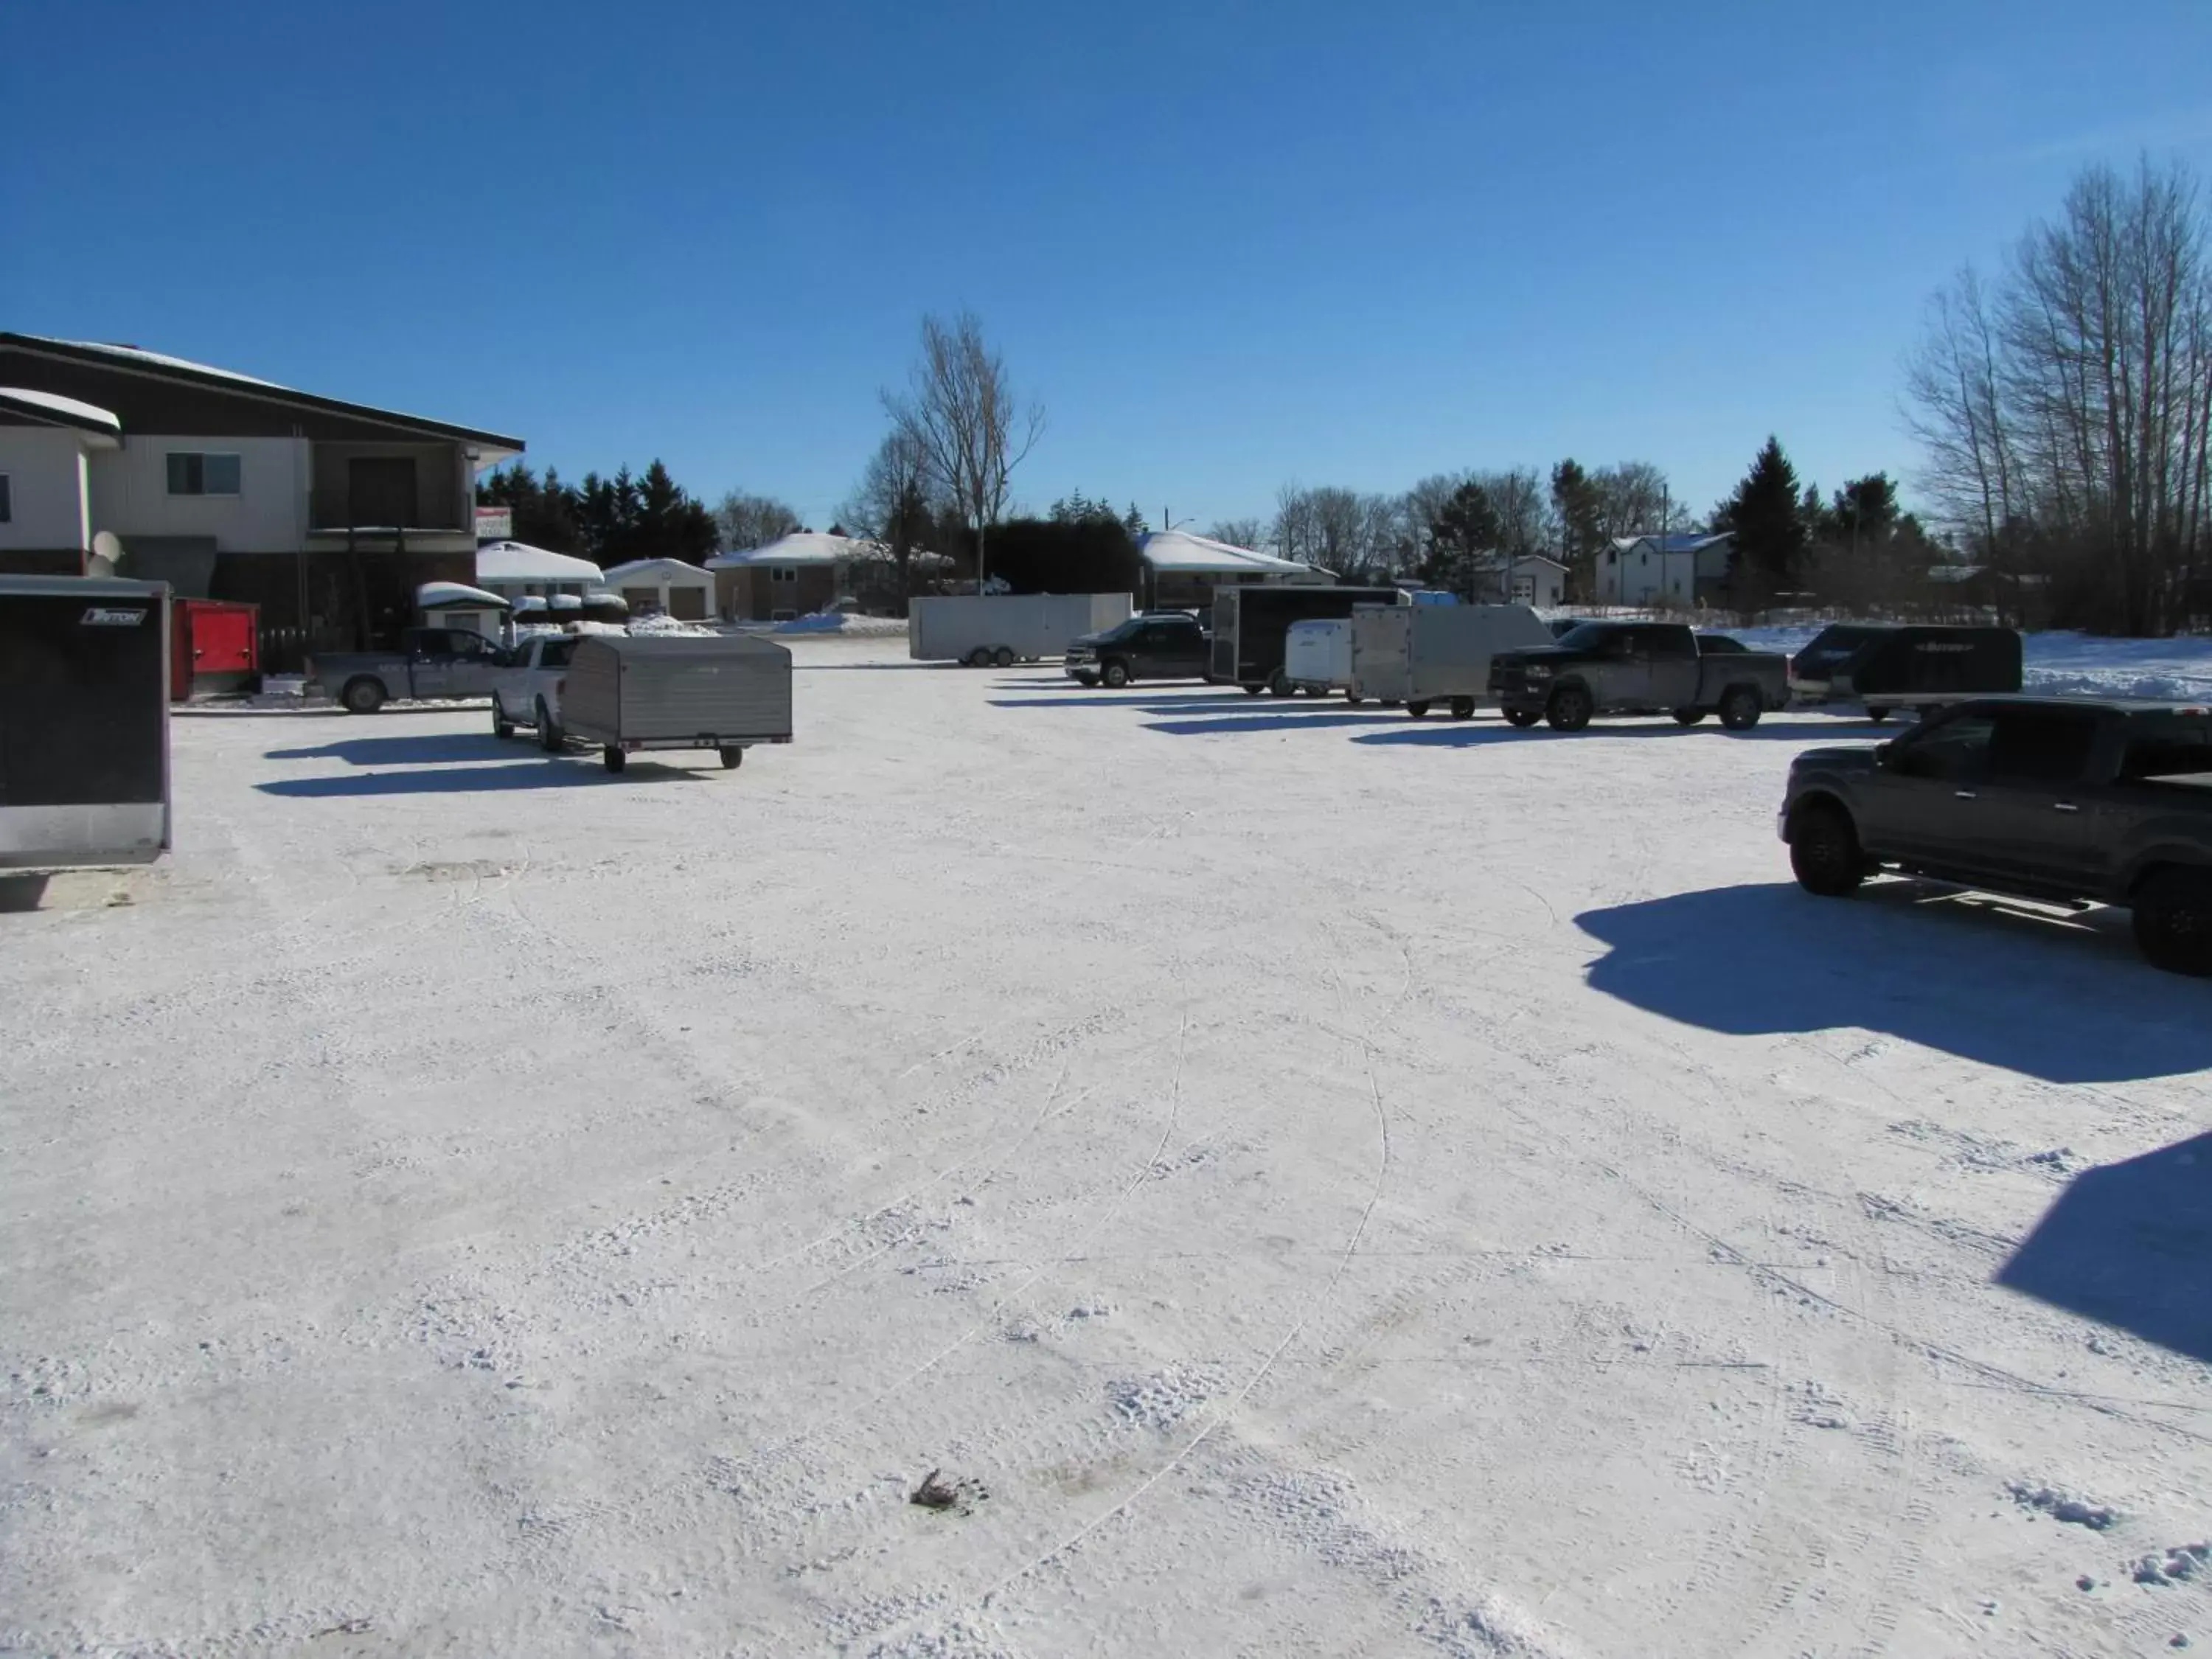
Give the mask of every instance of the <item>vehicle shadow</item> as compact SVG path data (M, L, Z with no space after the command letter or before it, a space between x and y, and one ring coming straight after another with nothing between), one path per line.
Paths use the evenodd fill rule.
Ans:
M1285 712L1282 713L1146 721L1146 729L1180 735L1251 733L1273 730L1308 729L1334 726L1372 725L1380 722L1406 723L1407 717L1401 711L1384 710L1370 713L1338 712Z
M1223 694L1201 692L1177 698L1170 690L1142 693L1080 692L1055 696L1041 695L1018 698L997 697L988 700L991 707L1018 708L1050 708L1089 707L1135 707L1166 712L1182 708L1201 708L1212 707L1251 706L1253 700L1241 693Z
M1713 721L1686 728L1671 721L1613 724L1595 723L1578 732L1557 732L1542 725L1524 728L1512 727L1491 710L1480 712L1476 721L1439 726L1434 721L1404 721L1407 730L1364 735L1354 741L1374 744L1405 744L1436 747L1468 747L1496 743L1623 738L1687 738L1703 736L1706 740L1792 742L1807 745L1835 742L1869 741L1863 731L1852 729L1832 732L1825 725L1765 722L1746 732L1727 732Z
M0 872L0 915L33 913L41 908L49 878L46 872Z
M1846 1028L1869 1030L2057 1083L2115 1082L2190 1073L2212 1066L2212 1009L2202 984L2156 972L2137 959L2123 919L2111 911L2063 917L1926 883L1885 880L1848 902L1815 898L1791 884L1747 884L1686 893L1583 913L1576 924L1612 949L1587 974L1591 988L1669 1019L1734 1036L1775 1035Z
M266 751L264 758L281 761L337 759L359 767L415 763L480 762L511 752L513 747L486 732L377 736L345 738L312 747L277 749Z
M2212 1133L2204 1133L2134 1158L2077 1174L1994 1279L1994 1283L2202 1361L2212 1358Z
M635 761L620 775L606 773L595 760L587 764L580 760L565 764L549 757L541 761L509 765L380 772L351 775L271 780L255 786L260 792L275 796L303 799L380 796L431 793L501 792L548 788L578 788L641 782L701 781L702 775L672 766Z

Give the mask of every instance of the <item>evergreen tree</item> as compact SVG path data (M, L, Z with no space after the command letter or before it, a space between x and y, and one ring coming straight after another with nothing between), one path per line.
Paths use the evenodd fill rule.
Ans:
M1479 483L1470 481L1462 483L1437 511L1428 527L1428 551L1417 573L1422 580L1434 586L1448 586L1465 598L1474 598L1476 590L1475 560L1496 548L1502 534L1498 515L1487 491Z
M1739 607L1749 608L1796 586L1807 540L1802 498L1795 470L1778 439L1771 434L1743 480L1713 514L1712 530L1733 532L1735 539L1730 574L1737 587Z
M1571 457L1559 462L1553 470L1550 482L1551 497L1560 534L1561 559L1568 566L1576 596L1584 599L1594 597L1596 560L1605 539L1605 506L1602 488Z
M1124 530L1133 541L1147 533L1148 523L1145 516L1137 505L1133 501L1121 520Z

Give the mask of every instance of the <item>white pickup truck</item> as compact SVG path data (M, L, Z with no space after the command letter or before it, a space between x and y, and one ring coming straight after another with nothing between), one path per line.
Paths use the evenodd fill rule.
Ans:
M541 747L550 752L558 750L565 741L560 701L567 671L578 641L574 635L540 635L527 640L514 650L506 666L495 675L491 687L493 732L499 738L510 738L518 725L534 727Z

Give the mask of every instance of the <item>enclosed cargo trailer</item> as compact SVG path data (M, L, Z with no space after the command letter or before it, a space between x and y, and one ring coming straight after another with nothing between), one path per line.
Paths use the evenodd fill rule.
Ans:
M788 744L793 737L791 653L781 645L751 636L586 635L578 641L561 690L562 726L568 735L600 748L606 769L619 773L635 751L695 749L716 750L725 769L739 765L744 748L763 744Z
M2018 631L2002 627L1920 624L1841 623L1826 628L1805 646L1790 663L1792 700L1803 703L1859 702L1877 721L1901 707L1926 713L1971 697L2017 693L2022 689L2023 645Z
M1414 605L1356 608L1350 621L1349 696L1403 704L1410 715L1423 716L1437 703L1447 704L1454 718L1468 718L1480 700L1487 699L1492 658L1498 652L1552 644L1553 634L1531 607L1524 605Z
M922 598L911 600L908 620L909 657L917 660L954 661L975 666L1060 659L1074 639L1113 628L1131 615L1131 599L1127 593L958 595Z
M169 592L166 584L105 579L0 576L0 867L30 868L150 862L171 847L169 742L170 646Z
M1288 628L1299 621L1350 617L1357 605L1405 605L1407 597L1395 587L1289 585L1218 587L1214 597L1212 662L1207 678L1214 684L1239 684L1250 695L1266 690L1279 696L1290 696L1297 689L1285 667Z
M197 694L245 691L259 672L258 607L249 603L182 598L172 603L171 700L183 702Z

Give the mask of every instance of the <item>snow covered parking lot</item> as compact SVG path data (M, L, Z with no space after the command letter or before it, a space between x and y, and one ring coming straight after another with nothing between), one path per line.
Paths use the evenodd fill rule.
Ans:
M1825 715L1772 717L1750 735L1626 721L1572 737L1168 685L1085 694L1047 669L994 673L909 666L884 641L799 641L794 746L604 771L489 738L482 712L177 723L178 852L155 870L0 892L0 1652L131 1654L2146 1654L2211 1636L2212 1414L2212 1000L2137 963L2123 927L1883 884L1844 904L1796 891L1772 819L1796 747L1873 732ZM908 1501L933 1469L953 1489L948 1508Z

